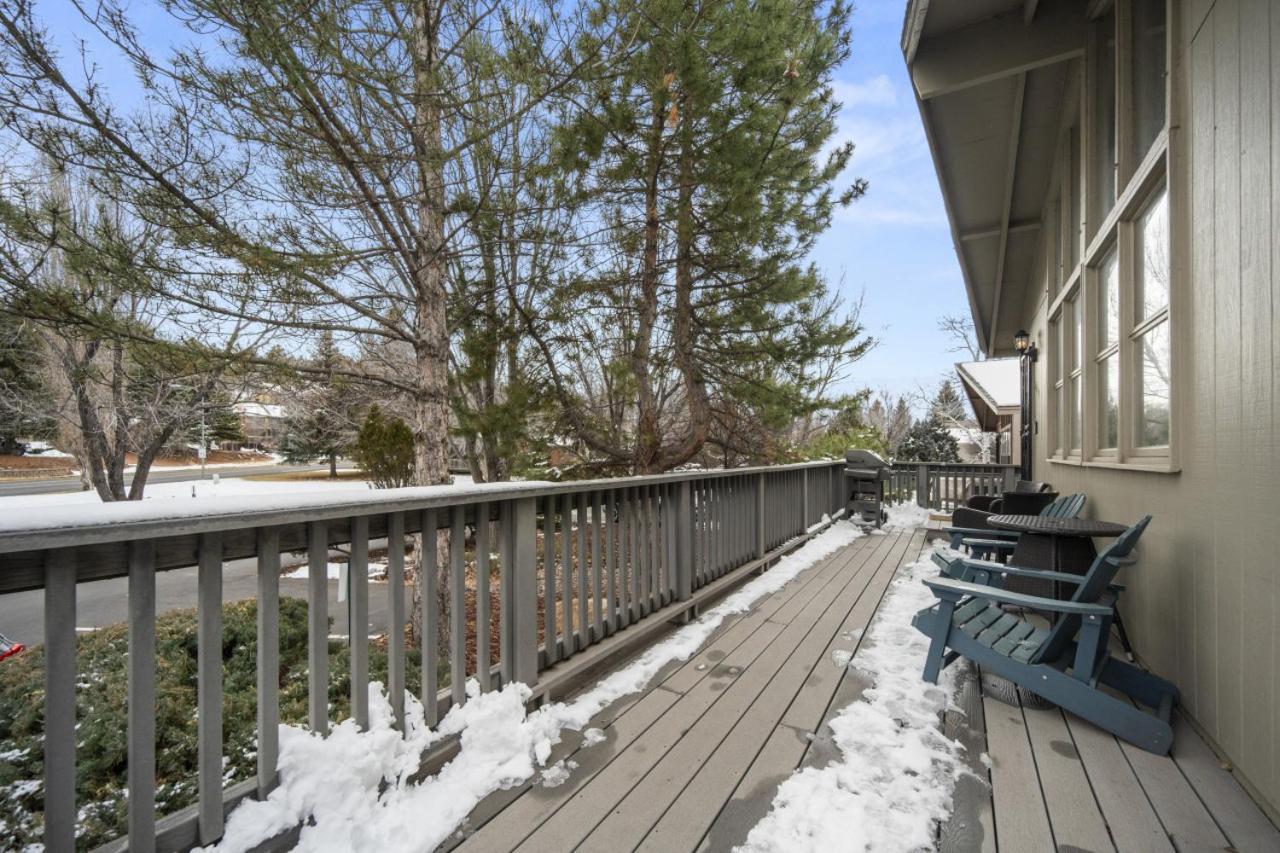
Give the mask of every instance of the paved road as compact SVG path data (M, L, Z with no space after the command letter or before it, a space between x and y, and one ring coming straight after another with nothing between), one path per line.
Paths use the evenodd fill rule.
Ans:
M93 628L124 621L127 617L127 578L120 578L78 585L76 626L84 628ZM43 591L37 590L0 596L0 633L28 645L43 644ZM192 568L157 573L157 611L163 612L196 606L196 568ZM223 578L223 600L227 602L256 598L256 561L251 558L225 562ZM388 610L388 587L385 582L371 581L369 596L370 633L381 633L386 631ZM330 580L328 584L331 633L345 635L347 631L347 603L337 601L337 580ZM281 577L280 594L305 600L307 596L307 580Z
M81 492L81 482L77 476L46 479L14 480L0 482L0 496ZM248 464L249 465L209 467L208 477L216 473L222 478L261 474L272 474L326 470L328 465L282 465ZM179 482L200 479L199 468L164 469L152 469L147 483ZM126 483L131 482L132 477L127 475Z

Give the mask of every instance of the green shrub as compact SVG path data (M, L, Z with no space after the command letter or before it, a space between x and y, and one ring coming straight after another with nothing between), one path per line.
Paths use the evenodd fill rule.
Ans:
M414 469L414 441L412 432L406 424L398 418L384 415L375 404L370 410L356 438L352 453L353 458L376 488L397 488L412 484Z
M80 847L94 847L125 834L127 822L127 625L119 624L77 637L77 803L81 808L77 834ZM43 776L43 648L36 647L0 664L0 849L22 849L41 842L43 797L38 782ZM197 650L195 610L180 610L158 617L156 627L156 713L157 809L164 815L196 802L197 730L196 690ZM222 651L223 669L224 786L252 777L256 771L256 601L246 600L224 606ZM300 725L307 719L307 602L285 597L280 604L280 721ZM349 651L345 642L330 643L330 720L336 722L349 717ZM387 654L381 644L370 644L370 679L387 682ZM407 651L406 688L417 695L420 683L420 654L412 649ZM440 673L441 685L447 683L447 670Z

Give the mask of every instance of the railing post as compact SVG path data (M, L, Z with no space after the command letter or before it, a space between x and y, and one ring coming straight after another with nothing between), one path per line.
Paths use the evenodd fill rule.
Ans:
M916 471L916 501L918 506L925 508L929 508L929 476L927 464L918 464Z
M198 549L198 623L197 661L198 759L197 774L199 801L198 837L202 844L212 844L224 834L223 789L222 597L223 541L221 531L201 534Z
M685 479L677 487L674 513L675 517L676 553L675 566L676 573L675 584L677 600L683 601L690 599L692 592L693 552L692 538L693 530L693 512L691 490L691 483Z
M276 785L277 777L279 706L279 577L280 573L279 530L275 528L263 528L258 531L257 543L258 557L257 650L257 725L258 732L257 783L259 799L265 799Z
M503 611L511 614L508 647L502 650L503 660L511 660L511 678L532 687L538 680L537 593L536 516L536 498L529 497L513 500L512 524L506 525L510 539L509 550L514 564L510 584L503 584Z
M1004 468L1003 481L1003 489L1006 491L1011 491L1015 488L1016 482L1016 468L1013 466L1007 466Z
M766 552L766 540L765 485L765 473L761 472L754 475L756 479L755 521L756 545L756 558L763 558Z

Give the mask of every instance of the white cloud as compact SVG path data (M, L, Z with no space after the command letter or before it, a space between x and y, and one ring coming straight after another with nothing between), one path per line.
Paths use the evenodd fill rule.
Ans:
M834 96L846 109L858 106L892 106L896 100L896 94L893 84L886 74L880 74L862 82L852 83L837 81L833 84Z

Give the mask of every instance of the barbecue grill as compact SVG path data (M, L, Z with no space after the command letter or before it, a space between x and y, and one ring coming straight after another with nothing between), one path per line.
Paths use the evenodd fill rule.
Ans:
M891 477L891 466L877 454L869 450L852 449L845 452L846 464L844 474L849 492L846 514L852 520L879 528L887 517L883 507L885 484Z

